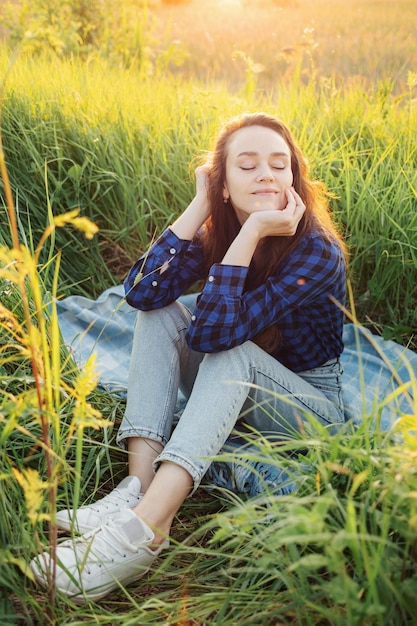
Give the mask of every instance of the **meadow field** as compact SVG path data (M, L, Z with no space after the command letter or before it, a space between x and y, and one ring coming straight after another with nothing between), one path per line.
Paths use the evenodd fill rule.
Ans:
M393 2L389 0L354 0L347 2L339 0L247 0L194 0L181 5L160 5L156 13L155 34L167 52L166 58L170 71L188 79L221 80L229 87L240 88L247 72L253 70L257 76L259 87L267 92L294 78L295 68L300 72L301 78L308 82L312 77L334 80L337 86L356 85L374 85L386 81L399 91L405 89L407 69L415 70L416 49L414 24L416 8L412 0Z
M417 580L416 371L410 371L410 406L389 433L378 428L382 406L376 405L355 430L350 425L334 436L314 423L279 455L267 441L257 440L257 456L299 475L299 449L308 450L297 496L277 497L272 494L251 501L226 492L201 490L178 514L170 550L145 579L115 592L99 604L75 605L71 600L36 588L26 564L42 545L54 547L59 539L53 519L56 509L106 493L126 472L125 458L114 442L126 399L99 389L92 362L80 372L60 338L54 299L76 294L95 299L103 290L122 281L128 269L155 236L183 210L194 194L194 167L203 160L222 121L243 111L266 110L289 124L308 158L313 177L324 180L332 194L331 209L348 243L350 292L346 318L404 346L417 350L417 48L415 41L416 2L367 0L194 0L179 2L103 1L100 5L74 0L64 7L36 0L30 5L17 1L4 19L0 49L1 94L0 345L0 624L207 625L401 626L414 623L417 612Z

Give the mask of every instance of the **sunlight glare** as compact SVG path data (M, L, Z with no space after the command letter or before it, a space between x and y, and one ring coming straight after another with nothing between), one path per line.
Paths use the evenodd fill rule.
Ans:
M218 4L221 8L232 9L241 9L242 7L242 0L218 0Z

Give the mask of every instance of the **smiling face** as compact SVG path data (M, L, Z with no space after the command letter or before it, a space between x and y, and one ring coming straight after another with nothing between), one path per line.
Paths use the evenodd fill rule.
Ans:
M248 126L238 130L230 137L227 148L226 169L226 177L224 183L223 198L230 200L241 225L253 212L271 210L283 210L287 204L285 190L293 185L293 175L291 167L291 154L290 149L283 137L273 130L262 126Z

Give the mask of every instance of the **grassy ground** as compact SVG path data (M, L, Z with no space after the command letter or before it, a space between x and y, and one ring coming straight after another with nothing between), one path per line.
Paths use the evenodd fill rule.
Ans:
M17 214L17 236L31 254L19 258L10 248L13 240L5 200L0 220L0 396L0 620L2 624L205 625L283 624L401 626L415 623L417 590L416 535L417 504L415 400L399 418L394 438L376 427L382 407L376 406L359 429L332 436L312 422L298 441L288 445L286 460L262 440L258 454L285 465L300 483L299 496L246 501L229 494L202 490L179 511L169 553L142 582L116 592L100 604L77 607L69 600L43 592L33 584L27 571L27 559L55 537L47 519L57 507L107 492L126 471L125 458L113 443L125 400L94 389L93 373L79 373L59 340L54 312L45 320L45 304L53 297L77 292L92 297L121 280L129 266L192 197L194 158L209 149L211 137L225 117L246 110L264 109L280 116L290 125L308 157L314 176L325 180L335 197L331 205L350 246L353 299L360 321L401 343L416 346L417 155L416 52L412 35L414 3L372 1L224 2L196 0L175 7L156 4L148 36L152 47L142 68L94 54L82 59L21 53L7 78L2 105L2 136ZM77 207L101 229L91 241L73 218L65 228L52 229L37 262L32 258L42 233L55 216ZM0 54L2 75L11 57L6 44ZM300 477L298 449L308 450ZM409 389L416 396L416 379L412 375Z

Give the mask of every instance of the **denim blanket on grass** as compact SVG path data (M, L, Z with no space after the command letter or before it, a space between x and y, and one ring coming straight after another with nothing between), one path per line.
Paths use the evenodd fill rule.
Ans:
M410 388L409 382L417 377L417 354L391 341L386 341L363 328L346 323L343 336L345 347L341 359L344 371L344 399L347 418L359 422L364 414L380 409L382 428L387 431L400 412L413 413L414 406L409 396ZM72 296L57 302L59 325L65 343L71 350L77 364L81 367L93 351L97 356L96 364L99 375L99 383L102 388L122 394L126 392L128 371L136 310L124 301L123 286L119 285L106 290L95 301L79 296ZM179 298L185 305L192 309L196 297L192 295ZM395 391L398 395L392 398Z
M345 324L343 337L345 346L341 359L344 371L343 378L343 391L346 419L358 425L366 414L378 416L381 430L389 430L400 413L415 414L417 400L412 397L412 381L415 389L417 376L417 354L391 341L386 341L363 328L350 324ZM99 384L103 389L122 394L126 394L129 363L136 310L124 301L123 285L106 289L95 301L79 296L71 296L57 302L59 324L65 344L70 348L78 366L82 367L92 352L96 352L96 365L99 376ZM216 484L254 495L264 490L255 478L254 469L244 475L237 466L233 469L212 463L210 479ZM273 470L271 477L270 466L254 468L265 477L262 484L281 485L280 493L289 493L296 488L285 472L278 476ZM195 295L179 298L188 308L193 309ZM182 409L185 401L179 394L177 410Z

